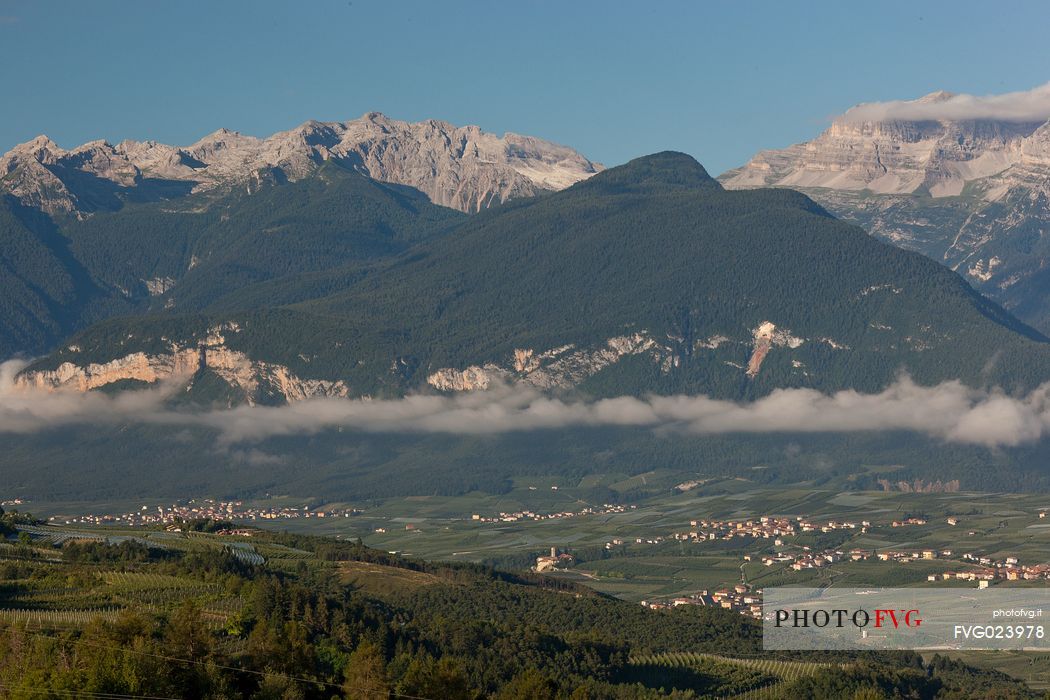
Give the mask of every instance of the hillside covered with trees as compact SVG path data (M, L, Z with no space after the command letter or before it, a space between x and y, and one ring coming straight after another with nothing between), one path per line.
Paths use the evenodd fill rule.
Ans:
M887 245L832 217L805 196L785 190L724 191L692 157L661 152L606 171L559 193L511 202L470 217L441 217L424 203L399 202L401 219L365 216L362 195L311 182L279 187L222 215L224 235L210 234L211 254L151 306L162 314L109 321L89 329L33 368L108 361L136 351L159 353L174 343L193 346L219 323L240 329L226 336L226 345L256 360L284 365L301 377L345 381L354 395L395 395L427 386L426 378L437 369L509 364L515 350L602 349L609 339L637 334L652 341L647 352L634 353L588 375L578 386L589 394L700 393L729 398L753 398L783 387L877 391L905 370L923 384L958 379L974 385L998 385L1010 391L1034 388L1050 373L1050 342L972 290L961 277L924 257ZM349 253L328 232L343 226L339 205L354 202L354 219L399 234L354 234ZM746 373L762 325L769 323L781 332L754 372ZM387 199L396 196L332 166L320 172L341 187L380 190Z
M762 654L757 624L722 608L652 611L563 582L472 566L435 564L403 559L347 542L258 531L246 541L231 542L227 523L187 522L183 533L145 531L107 544L107 536L31 526L12 520L11 527L30 527L33 536L0 543L0 687L7 698L63 697L71 693L193 698L503 698L507 699L721 697L761 690L773 697L830 697L1013 698L1035 697L1026 687L1008 677L937 659L928 664L915 655Z

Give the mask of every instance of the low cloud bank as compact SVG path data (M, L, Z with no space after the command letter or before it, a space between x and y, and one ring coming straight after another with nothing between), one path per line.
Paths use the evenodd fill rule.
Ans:
M909 121L932 120L996 120L1022 122L1034 122L1050 120L1050 82L1030 90L984 96L957 94L944 99L925 101L914 100L865 103L848 110L843 116L844 120L854 122L896 120Z
M489 391L448 396L418 395L392 400L315 399L278 407L242 406L225 410L189 411L170 408L166 403L173 386L114 395L18 389L12 381L21 365L11 362L0 365L0 433L25 433L76 424L118 425L132 423L168 426L172 428L201 427L217 430L221 446L255 443L273 436L307 435L339 428L375 432L435 433L472 435L591 426L620 426L698 434L843 432L909 430L950 442L1000 447L1031 443L1050 434L1050 383L1023 397L1010 397L998 391L975 390L954 381L930 387L919 386L905 376L876 395L844 390L830 395L807 389L783 389L753 402L741 403L694 396L621 397L591 401L555 399L524 387L500 387Z

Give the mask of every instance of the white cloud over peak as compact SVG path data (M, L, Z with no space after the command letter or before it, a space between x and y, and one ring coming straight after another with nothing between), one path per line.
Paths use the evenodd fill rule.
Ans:
M1037 122L1050 120L1050 82L1030 90L983 96L964 94L934 93L919 99L864 103L850 109L841 118L846 121L855 122L898 120L905 121L938 120L995 120L1019 122Z

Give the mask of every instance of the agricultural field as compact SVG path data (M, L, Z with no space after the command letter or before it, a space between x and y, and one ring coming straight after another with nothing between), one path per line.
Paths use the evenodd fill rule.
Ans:
M180 537L167 533L143 532L137 534L74 530L52 527L19 527L31 540L17 544L0 544L0 620L30 629L55 630L81 628L96 619L114 621L125 611L164 615L190 601L199 607L202 621L210 629L222 629L240 611L241 600L219 581L206 581L162 572L165 560L179 554L225 551L233 558L260 565L265 559L253 550L213 542L195 533ZM114 566L109 562L95 561L96 545L126 552L127 559ZM159 566L148 566L150 558L158 560Z
M834 664L826 662L810 662L765 658L737 658L697 652L673 652L631 658L631 664L649 674L657 674L662 671L669 674L688 672L714 676L723 679L723 684L713 689L712 695L748 700L774 699L784 697L786 689L792 681L835 667L846 668L849 664Z
M360 514L346 518L306 518L249 524L363 542L370 547L428 560L486 562L513 569L527 568L533 558L553 547L577 554L576 574L596 589L635 600L746 581L759 585L809 584L866 585L925 585L927 575L952 567L941 561L900 564L872 561L842 562L828 570L795 572L783 566L763 567L756 558L775 549L770 541L683 543L670 540L674 533L689 532L692 519L750 519L765 516L802 516L814 521L868 520L876 524L867 534L855 531L833 541L837 548L869 550L952 550L996 558L1016 556L1021 564L1036 564L1050 560L1050 520L1037 517L1050 509L1050 498L1038 494L838 492L801 485L777 489L759 488L746 479L697 478L698 484L684 493L674 490L682 474L659 470L629 478L619 474L591 475L576 483L550 478L517 478L510 492L500 495L478 493L455 497L420 496L361 503L328 503L284 497L255 502L260 508L291 505L330 509L357 509ZM642 486L650 496L622 503L623 512L600 512L606 502L593 499L596 492L610 497L635 492ZM32 504L36 515L68 514L88 510L86 504ZM827 543L827 538L802 534L785 545L817 547ZM890 521L910 516L923 517L928 524L891 529ZM544 517L500 522L478 520L525 512ZM138 509L142 504L120 503L120 509ZM615 539L625 543L600 553ZM743 556L750 555L757 561L744 563ZM570 517L545 517L568 512Z
M940 561L897 564L869 561L840 563L830 571L798 572L748 562L741 570L744 555L773 551L772 541L736 542L685 543L667 541L676 532L689 532L691 519L749 519L767 516L803 516L817 522L828 520L869 520L876 525L866 534L857 530L834 544L839 548L871 550L953 550L997 558L1016 556L1021 564L1036 564L1050 560L1050 520L1038 516L1050 508L1050 498L1036 494L836 492L802 487L775 489L755 488L746 480L713 480L681 494L665 483L666 491L629 504L626 511L508 522L477 522L470 517L529 511L539 514L581 511L603 505L583 498L599 478L592 476L575 485L521 482L511 493L497 497L481 494L454 498L420 497L393 500L362 506L362 514L350 519L290 521L279 526L303 532L361 539L368 545L409 556L456 561L488 562L515 567L552 547L579 553L603 548L615 539L626 543L611 550L612 560L581 562L577 567L597 589L635 599L733 583L745 579L763 585L823 583L834 579L838 585L924 585L927 575L951 568ZM928 524L889 528L890 521L911 516L925 518ZM822 538L806 534L789 541L788 545L819 546Z

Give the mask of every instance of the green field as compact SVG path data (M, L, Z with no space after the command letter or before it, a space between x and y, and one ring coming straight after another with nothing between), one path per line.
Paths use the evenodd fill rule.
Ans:
M1050 560L1050 519L1040 519L1037 514L1050 508L1050 498L1043 495L968 493L933 494L829 491L801 486L777 489L758 488L746 480L716 480L684 493L673 492L671 475L654 472L642 477L666 487L666 492L634 502L626 512L544 520L491 523L470 520L474 513L486 517L526 510L542 514L602 506L583 497L595 484L623 485L622 475L591 475L574 485L563 480L518 478L512 491L504 495L477 493L456 497L411 497L364 503L325 503L330 508L361 508L362 514L351 518L305 519L251 523L260 526L347 539L361 538L368 546L426 559L514 564L554 547L581 552L602 548L616 538L627 543L614 549L616 560L588 561L577 567L589 574L593 586L606 590L628 589L643 597L667 589L669 595L692 587L709 587L739 581L744 554L759 555L773 550L772 541L757 541L751 544L663 542L655 545L635 542L690 531L690 519L750 519L764 515L803 516L817 523L827 520L869 520L877 526L866 535L857 530L836 546L841 549L951 550L957 555L968 552L996 559L1015 555L1023 565ZM902 564L865 561L837 563L830 571L796 572L750 563L743 568L748 579L770 586L775 582L804 583L818 579L835 579L837 584L923 585L927 574L962 567L943 561ZM147 505L136 501L111 504L50 503L29 505L37 515L67 516L86 512L126 512ZM926 517L928 525L891 528L887 524L908 515ZM286 498L263 501L259 505L318 505L322 502ZM786 541L787 545L816 545L820 538L806 534ZM949 516L959 518L956 527L946 523ZM622 556L631 559L631 563L617 561Z
M304 520L281 522L280 527L347 538L360 537L370 546L414 556L452 560L483 561L541 551L553 546L570 549L601 547L615 538L625 540L628 557L644 560L702 556L707 563L682 563L683 570L722 569L737 581L743 553L770 552L773 542L760 542L725 552L722 543L638 545L634 540L656 538L690 530L689 520L702 518L745 519L769 515L804 516L818 523L827 520L869 520L877 526L866 535L857 530L838 547L846 549L954 550L998 558L1017 556L1023 565L1047 561L1050 550L1050 521L1037 516L1050 507L1050 499L1042 495L967 493L924 494L872 492L838 492L799 487L779 489L756 488L745 480L722 481L684 493L668 493L639 501L627 512L508 523L479 523L470 519L472 514L490 515L529 509L539 513L590 506L578 496L598 477L589 477L575 487L562 484L556 492L547 481L537 484L535 492L522 484L505 496L477 494L454 498L424 497L391 500L368 506L360 517L336 520ZM887 563L859 562L836 565L837 575L846 575L855 583L887 584ZM942 563L914 562L900 577L905 584L924 582L926 573L944 570ZM928 525L891 528L888 523L908 515L926 517ZM809 544L814 538L804 535L787 543ZM748 576L760 577L759 568L748 564ZM959 519L958 526L947 525L949 515ZM702 574L709 585L724 582ZM735 562L733 566L715 563L715 559ZM644 574L661 578L659 569ZM604 565L591 571L616 570Z

